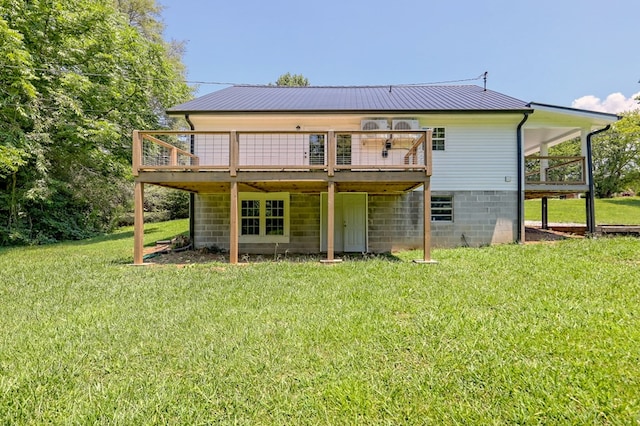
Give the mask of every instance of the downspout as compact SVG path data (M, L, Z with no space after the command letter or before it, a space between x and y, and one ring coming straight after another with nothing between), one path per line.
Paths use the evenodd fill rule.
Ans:
M595 222L595 187L593 179L592 141L592 137L610 129L612 125L607 125L606 127L592 132L587 135L587 161L588 189L589 187L588 195L587 218L587 233L590 235L594 235L596 227Z
M517 202L517 223L516 242L520 244L523 243L524 213L524 169L523 146L522 127L528 119L530 114L529 112L525 112L523 118L517 127L517 185L518 189Z
M192 247L195 248L195 194L192 192L190 192L189 201L189 237L191 241ZM191 134L190 139L190 153L194 155L195 147L195 136ZM185 119L189 126L191 131L195 131L195 127L190 119L189 115L185 113Z

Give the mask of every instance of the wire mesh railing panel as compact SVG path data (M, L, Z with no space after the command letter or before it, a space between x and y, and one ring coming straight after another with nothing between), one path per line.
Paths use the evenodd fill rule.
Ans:
M219 169L282 169L301 170L320 169L328 170L332 167L338 170L348 170L393 169L399 166L401 170L425 168L425 133L376 133L360 131L331 133L315 132L205 132L172 132L150 131L142 133L135 146L140 148L140 167ZM134 163L138 157L134 154Z
M198 162L201 167L213 166L220 167L228 167L230 163L229 144L230 135L228 133L222 134L199 134L192 135L194 148L193 151L199 160Z
M263 134L257 133L238 134L239 144L239 167L243 166L292 167L306 165L326 165L326 134L309 134L295 133L289 134L267 133Z

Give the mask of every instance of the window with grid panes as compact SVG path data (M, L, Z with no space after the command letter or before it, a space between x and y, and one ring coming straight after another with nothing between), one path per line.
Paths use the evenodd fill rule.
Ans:
M442 221L453 222L453 196L431 196L431 221L436 222Z
M240 193L239 196L239 235L240 242L257 243L262 242L266 243L285 242L289 242L289 193Z
M445 128L441 127L437 127L432 129L433 130L432 137L432 151L445 151Z

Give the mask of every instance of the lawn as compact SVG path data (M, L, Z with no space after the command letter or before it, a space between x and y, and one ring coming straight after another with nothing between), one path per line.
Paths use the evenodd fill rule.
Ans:
M87 241L39 247L0 249L0 424L581 424L639 424L640 415L640 240L630 238L564 241L551 244L507 245L475 249L433 250L437 265L420 265L409 262L421 253L411 252L365 260L353 260L330 266L312 262L265 262L242 265L217 263L132 267L132 229L124 229L110 236ZM185 231L186 221L147 225L147 243Z
M599 225L640 225L640 197L620 197L622 198L604 199L595 199L595 209L596 223ZM549 199L548 204L548 222L577 223L586 224L586 208L584 199ZM541 221L541 200L525 200L525 220Z

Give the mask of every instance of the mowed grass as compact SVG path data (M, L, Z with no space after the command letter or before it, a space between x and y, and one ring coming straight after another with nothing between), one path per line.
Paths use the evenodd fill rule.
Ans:
M565 241L551 244L497 246L478 249L434 250L438 265L415 265L408 260L421 257L418 251L328 266L317 263L266 262L234 266L222 263L131 267L132 233L127 228L111 236L78 243L0 250L0 424L571 424L638 424L640 417L640 240L631 238ZM185 221L148 225L147 243L185 231Z
M640 197L622 197L610 199L595 199L595 208L596 224L601 225L607 224L612 225L640 225ZM586 208L584 199L548 199L548 218L549 222L575 223L586 223ZM525 220L541 221L541 200L525 200Z

